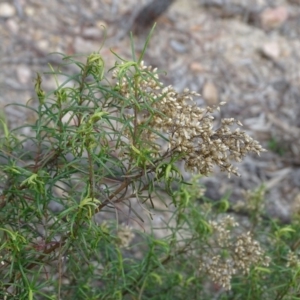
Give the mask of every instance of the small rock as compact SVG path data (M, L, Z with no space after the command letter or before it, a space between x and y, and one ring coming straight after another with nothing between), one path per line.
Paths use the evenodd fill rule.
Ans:
M185 44L181 42L175 40L171 40L170 45L172 48L173 49L177 52L180 53L185 53L187 50L187 48Z
M212 81L207 81L204 86L202 91L202 95L207 104L210 106L218 105L219 101L218 102L219 96L218 89Z
M17 69L16 71L17 73L17 77L20 83L25 84L29 83L30 80L32 75L30 68L24 65L20 65Z
M108 25L105 21L101 20L99 22L98 20L95 24L97 28L103 30L103 28L108 28Z
M276 91L280 92L284 93L283 92L287 91L288 88L290 88L290 82L284 79L279 79L281 80L277 80L273 82L272 81L272 86Z
M88 53L92 51L93 49L98 48L95 46L96 42L95 43L95 44L90 41L86 40L81 37L76 37L74 41L74 48L76 53Z
M100 32L99 28L95 27L89 27L84 29L83 29L82 33L82 37L86 39L97 39L101 38L103 34L103 30L101 31Z
M190 70L196 72L204 72L205 70L204 66L201 63L197 62L192 62L190 65Z
M261 49L262 54L268 58L274 59L278 59L280 55L280 48L278 44L279 43L273 42L268 42L263 45Z
M300 0L288 0L288 2L290 2L292 4L300 5Z
M36 13L36 11L33 7L27 6L25 8L25 14L29 17L31 17L35 15Z
M36 43L37 48L38 48L43 51L45 51L49 50L50 44L49 46L49 41L44 39L40 39L42 40L38 40Z
M0 17L9 18L14 16L16 12L15 7L12 5L6 2L0 4Z
M10 18L12 19L8 19L6 22L6 25L8 29L9 29L11 33L16 34L19 32L19 25L14 18Z
M266 9L261 13L260 17L261 23L263 28L267 30L274 29L279 27L287 20L289 15L288 12L287 8L284 6L278 6L280 7Z

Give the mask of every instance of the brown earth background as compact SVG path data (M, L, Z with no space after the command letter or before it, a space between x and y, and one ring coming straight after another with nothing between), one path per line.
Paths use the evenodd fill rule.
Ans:
M239 119L244 125L244 130L261 143L269 151L262 153L261 157L249 156L238 166L242 176L230 178L216 170L212 176L201 181L207 186L206 195L215 201L229 192L232 203L243 199L243 191L257 188L264 183L266 187L266 202L268 213L288 222L292 212L298 211L300 204L300 6L300 0L188 0L177 0L172 3L167 11L158 19L156 28L145 57L145 63L166 71L167 75L161 79L167 84L171 84L180 92L186 87L201 93L198 105L216 105L223 100L227 102L217 119L221 117L233 117ZM4 111L11 129L34 120L35 116L20 107L6 106L12 103L26 104L29 98L35 99L34 90L34 80L36 73L49 71L48 62L55 67L61 63L61 57L47 54L51 52L60 52L72 55L80 53L88 54L99 49L106 33L105 43L101 50L101 54L106 61L107 70L114 65L115 59L110 49L127 59L131 57L129 33L133 24L134 17L147 1L141 0L50 0L16 0L12 1L0 1L0 111ZM141 51L149 29L139 27L139 34L134 36L137 54ZM47 91L55 88L54 80L46 74L43 78L43 86Z

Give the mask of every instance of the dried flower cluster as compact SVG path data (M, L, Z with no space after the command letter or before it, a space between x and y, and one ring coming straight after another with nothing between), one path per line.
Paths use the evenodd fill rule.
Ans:
M261 212L263 212L265 205L265 201L264 203L266 189L262 186L255 190L246 190L242 192L243 196L243 200L239 200L233 207L235 211L245 211L251 214L255 214L258 222L262 219L261 214Z
M118 241L117 239L117 244L122 248L127 248L133 239L134 237L134 233L133 233L131 228L130 227L125 225L121 225L118 230L117 233Z
M155 132L161 132L168 138L169 144L167 149L168 153L179 153L185 162L185 169L193 173L199 173L203 175L207 175L211 172L214 165L216 165L223 171L228 172L228 175L233 174L238 175L237 171L230 162L232 160L240 162L248 152L254 152L258 154L264 150L258 143L237 127L234 131L230 130L233 125L242 126L240 122L232 118L222 120L219 128L213 129L213 123L214 117L211 115L220 107L215 107L199 108L194 101L194 96L201 96L195 92L186 89L181 93L177 93L172 86L164 87L160 81L156 70L146 66L142 62L139 67L137 85L133 85L128 76L124 76L124 64L118 65L114 71L113 77L119 79L117 87L121 95L131 100L133 104L147 104L148 111L140 111L138 115L131 114L129 118L138 118L135 123L140 127L139 136L149 148L149 141L151 141L153 150L157 150L158 136ZM127 136L132 143L133 138L129 131L127 131ZM158 151L165 153L167 151L161 146ZM221 106L226 103L220 103Z
M201 258L200 265L200 271L208 275L212 281L222 286L226 290L231 290L231 280L233 275L241 272L244 274L248 274L251 267L259 265L268 266L270 262L270 258L265 255L258 242L254 240L250 232L244 233L237 235L233 233L230 229L239 225L231 216L227 216L221 220L209 222L213 231L213 241L209 243L209 253ZM224 249L227 253L226 258L220 254L224 253Z
M297 254L295 252L291 251L290 250L287 256L287 263L286 265L288 268L291 267L299 268L300 264L300 261Z

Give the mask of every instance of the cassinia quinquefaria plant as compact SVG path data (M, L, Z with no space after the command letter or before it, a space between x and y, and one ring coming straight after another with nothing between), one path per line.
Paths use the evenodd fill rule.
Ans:
M99 224L98 212L108 219L104 209L118 209L120 204L127 205L129 213L141 219L135 207L131 206L131 199L137 199L142 203L148 201L152 204L152 194L157 193L157 186L163 187L170 196L174 197L173 182L179 184L184 181L176 163L183 161L187 171L208 176L215 165L229 174L238 174L231 161L240 161L249 152L259 153L263 150L259 143L238 128L241 124L233 119L223 119L219 128L214 128L212 115L219 107L198 108L193 99L199 95L186 89L181 93L176 92L172 86L165 87L159 80L159 74L156 69L145 66L142 59L130 61L121 60L112 70L113 82L105 77L104 61L99 53L89 55L85 64L70 57L63 57L67 64L75 64L79 69L78 74L68 75L59 70L51 72L57 82L57 89L47 93L41 87L41 76L37 76L35 88L38 99L38 107L29 108L38 116L35 124L29 125L32 135L23 137L17 136L18 130L10 131L6 130L0 144L1 174L0 216L1 220L0 275L2 297L23 295L21 299L31 299L34 293L42 295L47 286L57 285L60 294L69 297L62 291L69 286L80 286L80 294L87 286L75 276L91 274L94 281L99 280L104 287L112 282L109 278L125 275L123 271L119 273L108 264L97 273L89 263L92 258L97 259L103 264L104 256L113 253L113 238L106 226ZM201 262L201 269L205 270L208 263ZM109 251L100 251L101 247L110 247ZM68 279L69 285L62 282L63 276ZM115 294L121 292L111 287ZM110 299L106 293L103 299ZM225 281L224 286L228 287L229 283ZM245 237L246 241L252 238Z

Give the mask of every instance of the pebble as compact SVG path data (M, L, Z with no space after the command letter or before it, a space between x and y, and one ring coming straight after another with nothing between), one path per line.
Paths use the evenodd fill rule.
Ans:
M37 48L41 49L40 50L48 52L50 45L48 40L42 39L41 40L37 40L36 42Z
M211 81L207 81L204 86L202 91L202 95L207 104L210 106L218 105L219 101L219 95L218 90L215 84Z
M261 49L263 55L268 58L274 59L278 59L280 56L280 48L278 44L279 43L273 42L268 42L263 45Z
M84 39L83 38L78 36L78 37L75 38L74 43L74 48L76 53L89 53L94 50L97 49L96 42L94 43L90 41L88 41Z
M171 39L170 45L176 52L181 53L185 53L187 51L187 47L182 43L173 39L172 41Z
M32 76L32 74L31 70L28 66L24 65L20 65L17 69L16 71L17 75L17 77L20 83L25 84L23 85L30 83L30 80Z
M82 37L86 39L100 39L102 37L103 33L103 31L101 31L96 27L89 27L84 29L83 29L82 33Z
M36 10L32 7L26 6L25 9L25 13L27 16L28 17L32 17L36 14Z
M197 62L192 62L189 67L190 67L190 70L194 72L205 72L205 68L204 67L201 63Z
M275 29L281 26L288 18L289 14L287 8L284 6L279 6L275 8L270 8L266 9L261 13L260 18L262 26L265 30Z
M11 18L10 20L9 18L6 22L6 25L10 32L14 34L17 34L19 31L19 25L16 21L15 19Z
M0 3L0 17L7 18L13 17L15 15L16 11L14 6L6 2L2 2L4 3Z

